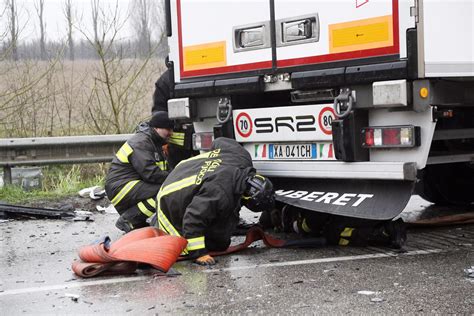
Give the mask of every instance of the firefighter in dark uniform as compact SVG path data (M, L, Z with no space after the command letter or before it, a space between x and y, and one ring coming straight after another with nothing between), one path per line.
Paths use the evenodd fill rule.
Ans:
M169 69L165 71L155 83L155 90L153 96L153 103L152 112L163 111L167 111L168 107L167 106L167 101L173 97L174 86L172 81L171 74Z
M198 264L215 264L214 259L208 255L208 251L224 251L230 246L231 236L239 221L239 212L242 205L256 212L269 210L273 208L274 202L273 184L268 179L255 173L249 153L239 144L235 140L226 138L219 138L214 141L210 151L183 161L172 171L162 186L157 196L157 214L153 224L171 235L182 236L188 240L188 245L184 253L196 260Z
M280 211L274 209L272 213L280 213L270 215L266 213L264 219L259 223L265 228L273 228L290 233L294 232L298 234L302 237L325 237L327 244L343 246L384 246L398 249L402 248L406 241L406 228L402 219L398 219L394 221L389 220L385 221L354 218L321 213L298 208L290 205L284 205Z
M174 168L181 160L186 159L199 153L192 150L192 139L193 129L192 124L176 124L173 131L173 135L169 138L169 143L167 147L168 155L168 162L171 168ZM168 111L168 100L174 97L174 85L171 71L168 68L155 83L155 90L153 96L153 102L152 113L159 111Z
M111 164L106 180L105 188L107 195L120 215L115 225L120 229L126 232L134 229L147 226L146 220L154 214L156 206L155 201L156 195L169 173L168 163L162 149L172 134L173 121L168 118L167 112L160 111L154 114L149 122L140 125L136 134L131 137L117 152Z
M327 243L331 245L364 247L367 246L380 246L400 249L404 246L406 239L406 229L402 219L384 221L323 214L310 211L303 211L298 219L293 226L296 232L303 235L320 236L324 236Z

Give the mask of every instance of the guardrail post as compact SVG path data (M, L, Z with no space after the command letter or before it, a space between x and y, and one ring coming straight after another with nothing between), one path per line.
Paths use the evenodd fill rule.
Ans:
M6 165L3 169L3 176L4 184L7 185L11 185L12 183L12 171L11 167L7 166Z

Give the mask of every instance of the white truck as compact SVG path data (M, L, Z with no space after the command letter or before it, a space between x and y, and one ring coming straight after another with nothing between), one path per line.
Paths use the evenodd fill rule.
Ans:
M429 201L442 204L472 205L474 197L474 0L165 0L169 49L168 65L174 76L174 97L168 101L170 117L195 124L194 144L198 150L207 148L212 137L223 136L235 138L248 150L259 173L270 177L275 184L277 201L314 211L361 218L385 220L395 217L403 210L412 194L417 193Z

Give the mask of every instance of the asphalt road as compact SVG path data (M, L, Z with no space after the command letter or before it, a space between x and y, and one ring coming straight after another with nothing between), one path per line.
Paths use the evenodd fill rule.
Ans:
M115 214L96 214L94 222L73 222L61 220L40 220L0 222L0 315L49 314L139 314L143 315L166 314L300 314L341 313L374 314L437 313L474 314L474 278L469 278L463 270L474 264L474 252L473 247L474 225L409 230L406 252L399 253L383 248L328 247L321 249L269 249L259 244L238 254L218 258L218 264L211 269L184 262L175 264L173 269L179 276L163 276L155 270L142 270L130 276L103 277L91 279L80 279L71 272L70 263L77 258L76 249L108 234L115 241L121 234L114 228ZM439 208L430 206L419 198L413 197L403 215L407 217L439 212ZM254 214L246 214L247 219L255 220Z

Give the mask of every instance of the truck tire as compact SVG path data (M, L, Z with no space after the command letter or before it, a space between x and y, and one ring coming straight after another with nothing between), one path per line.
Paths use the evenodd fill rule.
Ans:
M474 203L474 196L472 189L474 182L474 165L467 163L455 163L451 164L428 165L420 172L419 179L415 189L416 193L428 201L440 205L449 205L468 206Z

